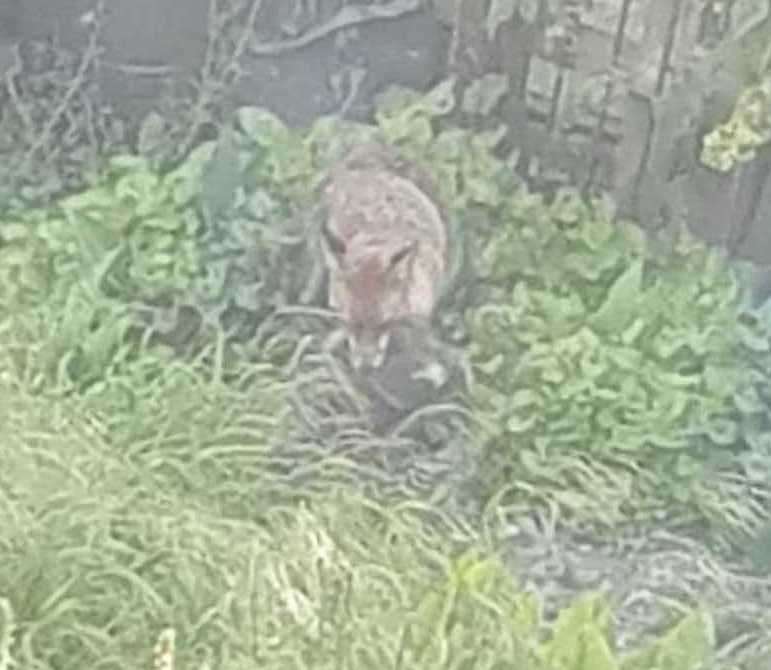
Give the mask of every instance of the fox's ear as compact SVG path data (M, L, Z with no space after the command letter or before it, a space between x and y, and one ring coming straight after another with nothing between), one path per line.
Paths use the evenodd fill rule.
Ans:
M389 260L389 269L392 269L408 257L412 252L416 250L417 244L415 241L410 241L401 247L393 254Z
M326 218L321 225L321 244L324 255L328 263L334 267L339 267L346 250L345 242L334 234L329 228Z

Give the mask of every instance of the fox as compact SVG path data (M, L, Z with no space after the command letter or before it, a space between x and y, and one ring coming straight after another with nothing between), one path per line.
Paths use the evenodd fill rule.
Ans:
M378 141L368 141L353 147L330 169L321 185L322 222L321 235L325 266L328 271L328 304L343 320L350 362L355 371L380 368L386 359L394 325L407 321L427 326L431 320L448 266L448 227L435 185L426 172L403 156L395 147Z

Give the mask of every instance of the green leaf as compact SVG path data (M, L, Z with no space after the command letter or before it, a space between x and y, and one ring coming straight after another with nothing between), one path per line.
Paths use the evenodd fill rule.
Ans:
M401 114L405 110L414 108L419 104L422 97L421 92L415 90L401 85L390 85L381 93L375 98L376 108L375 118L380 126L382 119Z
M623 240L625 245L633 254L643 256L647 247L647 239L644 231L641 226L632 221L620 220L615 223L615 227Z
M0 247L0 261L2 261L2 266L8 267L15 266L24 266L32 262L34 255L33 250L28 247L18 246L8 246Z
M121 200L140 201L144 199L157 197L160 180L157 175L149 171L134 171L120 178L115 186L114 193L117 199Z
M686 435L682 433L675 433L671 430L656 428L658 429L651 429L647 435L647 440L650 444L663 450L679 450L688 446L688 440ZM638 443L632 445L635 450L639 448Z
M135 155L127 155L112 156L109 161L109 169L120 172L131 172L136 170L145 171L149 169L150 167L147 157Z
M432 145L431 150L433 158L440 161L458 163L461 157L467 144L467 131L456 128L450 128L441 131L436 137Z
M452 77L441 82L428 92L419 103L419 107L427 112L432 116L443 116L448 114L454 110L456 102L454 90L456 83L456 79Z
M710 439L718 445L723 446L730 446L735 445L739 435L739 428L733 420L723 418L714 417L710 421L707 427L707 433Z
M471 202L484 205L495 206L500 202L500 194L495 185L489 180L484 178L471 175L464 176L465 193Z
M706 389L713 397L722 398L732 397L735 392L737 383L739 381L736 377L738 370L728 366L707 364L702 375Z
M612 233L612 227L604 222L587 217L587 207L578 191L572 188L563 188L558 193L550 208L554 220L566 224L577 224L581 222L584 224L581 229L583 239L589 242L592 235L599 238L595 244L590 244L590 248L594 248L609 238Z
M590 219L581 227L580 239L586 244L588 248L594 251L598 251L602 250L603 254L608 243L616 231L614 225L607 221L596 219ZM586 207L577 195L562 204L561 212L563 216L571 215L568 221L578 221L586 218Z
M554 500L562 507L575 513L591 508L594 502L591 497L578 491L571 490L566 488L566 489L557 490L553 492Z
M163 231L174 232L178 231L182 228L183 224L179 217L178 217L170 213L165 216L154 216L142 219L139 225L142 227Z
M390 119L384 120L381 125L382 130L385 137L388 142L396 145L403 144L421 147L425 147L431 140L433 136L433 132L431 121L427 118L423 116L415 116L405 113L401 115Z
M95 289L100 289L108 278L116 263L125 252L125 248L124 244L119 244L112 249L103 256L98 263L96 263L89 273L88 280L89 285Z
M597 262L597 254L593 252L577 252L575 253L569 253L565 256L564 265L565 269L570 270L578 274L580 278L594 282L601 278L604 270L601 264Z
M489 375L495 375L500 371L505 362L505 357L500 353L487 360L476 364L477 369L484 374Z
M169 233L159 233L153 237L152 248L156 251L167 251L175 254L175 249L178 241L177 237ZM176 250L178 254L178 258L181 257L181 250Z
M286 142L290 137L289 130L280 118L271 112L263 108L251 106L240 107L237 113L237 120L241 130L251 139L264 146L268 146L278 142Z
M77 214L85 212L95 212L99 214L114 207L116 203L115 197L108 189L96 187L68 197L60 201L59 205L64 212L68 215Z
M685 375L658 370L656 374L656 382L662 390L666 387L679 389L686 388L695 388L701 383L701 375L697 374Z
M516 599L511 617L511 625L516 634L521 638L525 639L537 633L541 626L542 618L542 603L538 595L531 591L518 594Z
M742 414L747 415L764 412L766 408L757 390L753 386L749 386L738 391L734 397L734 402L737 408Z
M341 155L349 145L373 140L377 133L377 126L353 122L341 119L336 116L322 116L315 121L303 142L319 157L322 164Z
M671 630L658 640L654 641L648 648L631 654L622 659L621 670L650 670L654 667L658 670L700 670L708 666L714 652L715 639L714 624L711 616L706 610L697 610L688 614Z
M113 315L108 321L86 335L83 344L83 351L89 375L97 375L103 373L109 364L115 351L123 341L124 336L131 324L131 320L124 316Z
M752 351L762 353L769 351L770 348L768 334L759 328L753 328L744 323L740 322L736 325L736 329L740 337L742 343Z
M635 342L645 329L646 325L646 320L641 317L637 317L621 335L621 340L625 345L629 346L635 343Z
M552 335L556 337L569 332L576 321L584 316L586 311L580 297L576 292L564 297L558 296L546 291L541 291L533 295L534 301L544 319L550 324Z
M620 275L610 288L602 305L590 318L590 325L595 329L601 332L620 334L629 326L634 319L640 297L642 283L643 261L639 259L632 262L625 272Z
M601 595L589 594L579 598L565 610L561 611L554 625L552 637L545 645L546 658L549 667L582 670L617 670L618 666L609 647L606 637L610 622L610 610Z
M501 574L501 566L491 557L482 557L477 549L471 549L457 558L452 565L450 577L460 589L464 589L473 593L481 593L485 591L487 586L493 582L496 577Z
M558 362L553 362L542 367L541 376L544 382L555 385L562 384L566 378L566 374Z
M94 313L93 307L84 297L81 290L77 287L72 289L68 294L57 329L57 339L66 348L71 348L80 343L81 338L87 330Z
M184 206L197 197L200 191L204 172L216 149L216 142L209 141L202 143L195 148L181 165L164 176L163 181L164 189L170 189L174 204L178 206Z
M597 629L592 628L585 633L582 642L581 656L578 661L574 666L575 670L618 670L619 665L607 640Z
M32 236L33 232L32 226L24 223L10 222L0 223L0 240L7 242L11 242L21 240L25 240Z
M542 403L540 396L534 391L530 389L523 389L514 393L510 400L509 406L512 410L516 410L528 407L536 406L540 406Z
M527 417L510 416L506 423L506 428L509 433L519 434L527 432L535 426L538 421L539 416L535 413Z
M174 264L176 259L176 255L170 253L164 252L156 252L152 254L151 260L153 265L157 267L160 266L169 266Z
M493 176L502 166L492 153L496 149L507 134L507 127L504 123L499 123L496 128L475 133L471 139L471 147L480 154L480 162L484 160L484 166L489 176Z

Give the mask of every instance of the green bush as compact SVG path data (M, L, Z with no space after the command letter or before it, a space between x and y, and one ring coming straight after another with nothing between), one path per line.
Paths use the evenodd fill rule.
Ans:
M195 243L198 221L192 205L199 187L201 167L212 146L204 145L181 167L163 176L156 173L141 157L124 156L112 159L109 169L99 184L83 192L64 198L50 208L11 214L0 224L3 298L5 304L21 301L25 304L48 300L56 289L66 294L71 284L86 279L105 295L126 301L142 298L151 299L164 291L183 288L197 272L199 262Z
M18 369L37 384L87 386L133 354L128 335L146 324L141 315L158 313L172 304L190 304L204 312L210 304L216 314L231 300L260 313L290 301L289 291L305 277L289 277L286 249L304 245L304 223L292 220L294 201L308 201L311 157L300 136L289 132L280 121L263 110L245 109L240 111L237 128L217 141L202 144L179 166L162 174L143 156L113 157L105 174L93 188L67 197L46 208L6 213L0 224L0 311L8 317L3 326ZM218 324L209 319L205 338L214 339ZM31 366L30 348L39 347Z
M86 191L65 198L48 208L10 213L0 223L0 309L5 315L6 346L19 372L37 385L86 386L128 357L126 334L135 322L130 307L137 301L154 299L166 293L183 289L199 274L199 251L195 237L199 223L193 206L204 158L211 148L204 146L183 166L161 177L142 158L127 156L115 158L99 184Z
M475 363L478 371L477 400L491 431L484 462L500 485L509 484L526 498L553 501L574 514L610 523L665 507L674 513L684 503L691 502L717 448L731 449L737 441L737 424L725 417L747 374L741 351L738 286L716 254L683 234L670 255L653 254L637 227L613 221L601 203L586 204L575 194L565 191L551 203L524 192L509 199L498 228L484 248L484 267L493 286L490 303L471 313ZM710 448L701 448L697 438L705 433L713 439Z

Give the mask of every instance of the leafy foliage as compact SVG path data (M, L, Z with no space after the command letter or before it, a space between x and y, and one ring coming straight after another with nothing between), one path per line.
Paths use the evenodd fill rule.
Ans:
M139 157L120 157L112 160L109 171L96 187L64 199L49 208L20 212L0 224L0 305L10 317L7 327L22 351L48 331L37 360L39 370L29 370L30 377L42 375L41 380L57 378L57 382L88 384L125 356L126 334L133 323L130 307L134 301L150 300L188 285L198 272L199 252L195 237L199 225L192 204L200 178L201 156L212 148L204 146L188 163L161 178Z
M46 209L22 210L0 222L0 305L7 314L25 314L22 329L54 327L46 346L51 354L37 359L48 372L67 358L80 360L82 382L105 368L126 340L126 331L143 323L136 318L148 311L168 320L168 306L186 302L194 304L205 314L208 305L216 315L229 301L258 310L288 301L280 296L288 273L278 271L288 261L283 249L303 243L302 228L280 230L280 222L290 222L290 195L300 195L307 200L308 187L295 182L308 174L298 172L304 145L276 119L260 110L241 110L239 131L218 141L201 144L179 167L161 174L145 157L121 156L111 159L108 170L94 187L63 199Z
M767 571L771 555L767 550L767 536L771 523L768 514L771 504L771 441L769 437L771 426L771 395L768 382L768 372L771 367L771 320L769 316L770 303L756 305L751 296L752 288L745 285L740 315L735 326L736 335L739 341L739 352L743 381L739 390L730 401L727 410L715 423L716 429L700 436L701 448L711 453L708 485L698 488L697 504L705 517L724 524L727 518L732 528L736 529L739 542L745 542L747 537L753 538L748 553L757 567ZM736 273L741 280L743 272ZM725 449L730 444L733 449Z
M671 256L654 256L635 227L614 223L601 203L586 204L575 194L563 193L550 204L526 193L511 197L499 231L491 237L484 253L495 299L471 315L479 380L477 396L492 430L486 457L491 471L506 473L500 478L530 498L553 500L571 512L610 523L663 506L676 510L679 503L691 502L716 448L731 449L737 437L737 425L724 417L747 374L740 350L738 286L714 253L683 235ZM714 445L708 450L699 448L696 436L711 435Z

